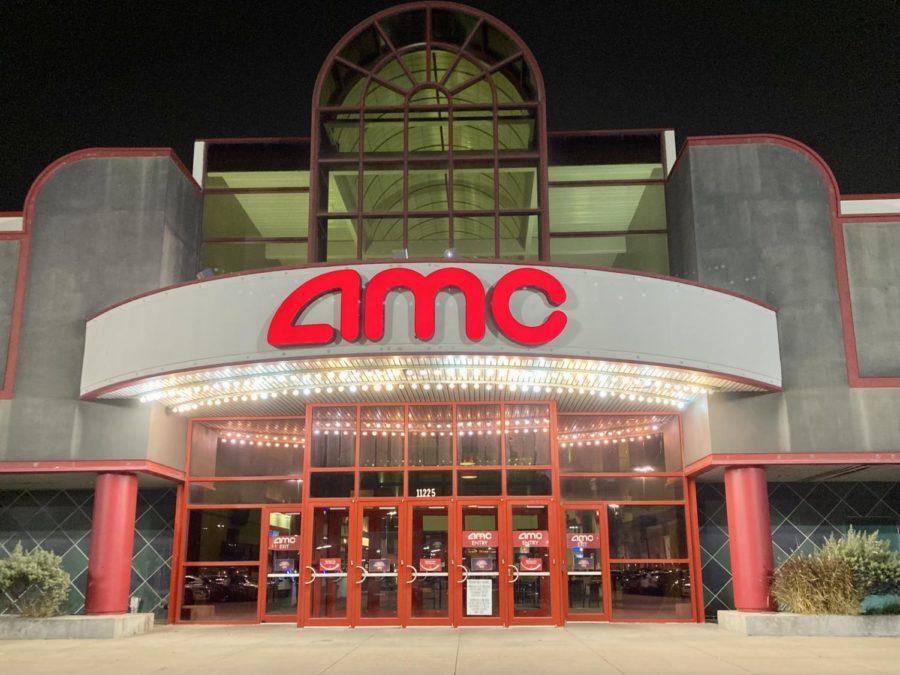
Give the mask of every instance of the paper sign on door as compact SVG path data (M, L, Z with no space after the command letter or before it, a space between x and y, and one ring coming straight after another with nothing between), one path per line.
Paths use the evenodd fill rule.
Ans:
M342 558L321 558L319 561L319 571L324 573L333 572L341 572L342 564Z

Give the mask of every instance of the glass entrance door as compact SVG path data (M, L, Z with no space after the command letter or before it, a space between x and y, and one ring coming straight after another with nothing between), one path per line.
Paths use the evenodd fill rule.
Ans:
M457 601L456 625L503 625L506 620L503 604L508 591L505 581L507 558L501 555L502 511L498 500L484 500L476 503L462 503L458 505L459 513L456 527L460 530L459 547L455 555L457 572L454 582Z
M390 503L357 503L357 525L353 530L354 545L352 551L353 581L351 585L352 605L355 616L353 624L400 624L398 578L400 569L406 564L399 556L401 514L400 500Z
M348 578L351 562L348 556L349 551L351 504L331 506L317 505L311 508L311 524L305 547L310 553L304 566L306 594L302 622L307 625L348 625L350 617L348 610Z
M450 555L451 509L449 502L441 503L431 502L427 505L408 504L408 534L409 550L405 554L405 563L403 567L404 580L400 589L405 591L402 602L406 608L404 625L449 625L451 621L451 596L450 592L451 575L455 577L455 559Z
M564 584L566 597L566 615L568 620L602 620L608 617L603 571L604 555L603 542L605 538L602 533L605 524L599 516L600 512L594 508L564 508L565 538L565 553L563 567L565 578Z
M261 605L260 612L263 622L297 621L300 580L301 516L299 510L277 510L268 508L263 511L263 522L268 524L263 530L263 546L266 572L264 590L259 596Z
M554 590L558 568L553 542L556 532L550 514L550 503L508 503L507 530L503 539L506 555L504 581L510 592L507 597L508 625L527 624L552 624L558 621L557 596Z

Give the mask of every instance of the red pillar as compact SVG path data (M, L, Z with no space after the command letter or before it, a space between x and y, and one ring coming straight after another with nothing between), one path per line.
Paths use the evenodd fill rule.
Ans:
M88 566L88 578L85 608L87 614L124 613L128 611L128 606L137 493L137 478L134 474L114 473L98 474L95 485L91 542Z
M774 566L766 475L764 467L731 467L725 469L725 486L730 555L733 580L733 590L736 609L744 611L770 611L772 607L769 596L770 579Z

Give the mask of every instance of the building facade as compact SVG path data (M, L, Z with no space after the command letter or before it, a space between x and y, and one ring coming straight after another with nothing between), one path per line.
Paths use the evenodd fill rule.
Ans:
M198 140L190 172L169 149L92 149L62 157L37 177L20 212L0 216L0 552L38 545L56 551L73 578L70 611L125 612L131 596L169 622L325 625L558 625L568 621L700 621L722 608L766 610L772 565L849 528L876 529L900 547L900 301L900 195L842 195L828 166L802 143L778 136L690 137L677 153L672 130L548 132L543 81L536 59L513 30L480 11L452 3L420 2L383 11L350 30L329 54L316 82L308 138Z

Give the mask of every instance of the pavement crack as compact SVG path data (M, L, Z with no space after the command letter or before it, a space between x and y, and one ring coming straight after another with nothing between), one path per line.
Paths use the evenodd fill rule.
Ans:
M318 675L322 675L344 660L366 643L374 637L374 633L372 633L335 661L319 672Z
M455 658L453 675L457 675L458 669L460 649L461 649L461 641L462 633L459 631L457 631L458 637L456 653Z

